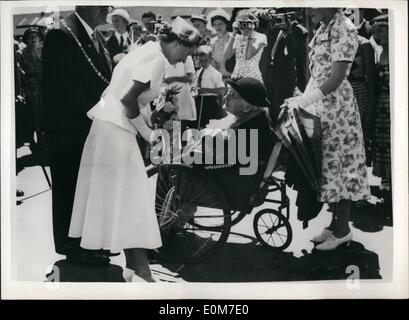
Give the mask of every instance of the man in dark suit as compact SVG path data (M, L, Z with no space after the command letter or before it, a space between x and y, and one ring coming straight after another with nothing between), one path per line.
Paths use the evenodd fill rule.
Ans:
M107 44L110 56L114 64L118 63L122 57L126 50L131 44L130 38L128 32L128 26L132 21L127 11L123 9L115 9L112 13L108 15L107 21L114 26L115 30L114 34L108 39Z
M49 146L52 182L53 231L56 253L67 255L68 259L78 260L82 262L91 261L105 263L110 260L105 256L95 252L86 252L79 247L79 243L68 237L70 223L77 178L83 147L91 125L91 121L86 114L98 101L102 93L108 85L112 72L111 62L103 37L98 31L94 30L97 25L105 23L108 11L108 6L77 6L74 13L61 21L59 29L50 30L46 36L42 55L43 75L44 120L46 135Z
M302 91L305 89L307 78L306 69L307 71L307 41L308 31L295 21L286 26L274 26L274 23L268 23L265 32L267 36L267 45L264 50L260 59L259 67L262 74L264 84L267 90L269 100L271 101L270 116L274 124L279 112L279 108L287 98L292 97L296 87ZM261 17L263 19L272 19L268 14Z

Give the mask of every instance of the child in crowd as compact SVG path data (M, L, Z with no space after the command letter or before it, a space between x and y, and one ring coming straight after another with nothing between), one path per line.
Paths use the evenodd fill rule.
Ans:
M197 120L194 126L201 128L207 125L210 119L221 119L225 114L221 105L219 102L221 97L225 92L225 85L222 79L222 74L211 65L212 59L212 52L210 46L201 46L198 50L199 63L201 67L196 74L196 83L197 95L195 99L197 114Z

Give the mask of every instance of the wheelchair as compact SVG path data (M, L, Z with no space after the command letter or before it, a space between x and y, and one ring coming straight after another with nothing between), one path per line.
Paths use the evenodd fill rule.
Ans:
M267 164L254 175L250 176L240 176L231 168L213 169L209 170L185 164L161 164L150 168L147 172L150 186L156 193L155 208L162 238L162 247L158 249L158 259L166 262L182 264L196 263L209 258L219 251L227 241L232 227L238 223L247 215L252 213L253 209L267 202L275 204L275 208L267 208L259 211L254 215L253 228L258 242L272 250L279 251L285 250L290 244L292 240L292 230L289 222L290 212L290 206L286 191L286 181L275 176L275 171L282 146L282 142L277 142L274 146ZM278 192L278 199L268 199L268 194Z

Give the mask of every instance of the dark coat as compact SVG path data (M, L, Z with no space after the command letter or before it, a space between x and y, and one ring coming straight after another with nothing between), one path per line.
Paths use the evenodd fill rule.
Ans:
M66 114L70 114L83 115L96 104L107 85L96 73L91 66L70 33L64 25L60 24L60 29L55 29L48 32L45 39L42 55L43 73L43 92L45 120L46 129L54 129L57 123L56 119L62 117ZM73 14L63 20L79 40L88 56L101 74L109 80L112 73L112 67L109 58L98 54L91 39L75 14ZM98 34L101 43L104 47L104 52L108 55L104 40L102 35Z
M247 150L246 155L250 157L250 129L258 129L258 169L256 173L252 175L240 175L240 168L248 167L248 164L243 164L237 163L232 166L218 168L218 166L204 166L207 175L212 178L224 193L232 210L240 209L241 210L248 210L251 206L250 198L257 190L257 183L261 181L261 178L264 173L265 167L272 151L277 138L273 134L270 125L270 120L264 111L254 117L240 124L236 128L233 124L234 129L246 129L246 144ZM227 152L228 148L225 145L225 163L228 164ZM236 131L236 140L239 135ZM238 140L235 145L238 146ZM255 159L251 159L253 162ZM236 157L238 162L238 157Z
M122 47L121 47L119 42L115 35L113 35L108 39L107 44L107 45L110 57L111 57L112 60L114 56L120 53L124 52L125 48L131 44L129 37L126 42L127 43L124 43Z
M270 116L274 123L279 111L279 106L283 103L285 99L291 97L296 86L303 91L305 88L307 80L306 70L307 52L307 47L306 38L308 34L307 30L298 24L291 25L291 32L285 31L285 35L279 42L274 57L274 62L271 66L271 53L280 31L277 29L273 29L267 32L267 45L264 50L260 59L259 66L268 95L272 105L270 112Z
M96 73L99 72L109 81L112 72L110 59L102 36L97 33L102 49L99 54L85 29L75 14L73 14L63 20L73 33L98 71L93 69L68 29L61 23L60 28L48 32L45 39L42 56L43 80L43 92L45 127L46 137L48 144L52 182L53 230L56 253L68 254L67 248L80 243L68 237L77 179L83 148L91 126L91 121L86 114L98 101L108 84Z

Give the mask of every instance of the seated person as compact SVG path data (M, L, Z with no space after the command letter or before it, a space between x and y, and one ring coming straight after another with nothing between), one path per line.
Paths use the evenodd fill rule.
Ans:
M205 130L201 130L201 143L197 149L201 149L202 165L197 165L200 169L204 169L222 189L225 193L233 209L240 209L245 210L249 205L251 195L255 192L256 184L260 179L277 139L271 130L269 118L265 109L269 104L265 88L261 82L253 78L246 77L235 81L229 79L225 81L229 86L226 98L226 107L227 115L223 119L211 121ZM207 144L203 140L210 135L215 139L223 136L225 144L224 152L220 157L214 147L215 143ZM235 156L236 163L231 163L228 158L228 151L231 139L235 139ZM205 158L210 152L213 156L213 162L209 165L205 163ZM255 135L258 143L254 144ZM213 150L209 150L209 145L214 148ZM221 165L219 160L225 160Z

